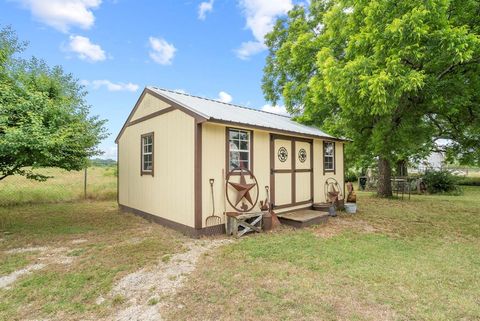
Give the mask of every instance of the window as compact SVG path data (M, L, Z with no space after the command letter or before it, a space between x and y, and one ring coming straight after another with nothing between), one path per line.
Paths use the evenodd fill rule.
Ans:
M243 130L233 129L228 129L228 166L230 170L238 168L242 168L251 170L251 132Z
M335 143L333 142L324 142L324 171L334 171L335 169Z
M141 175L153 175L154 161L154 154L153 156L154 148L154 133L149 133L141 136Z

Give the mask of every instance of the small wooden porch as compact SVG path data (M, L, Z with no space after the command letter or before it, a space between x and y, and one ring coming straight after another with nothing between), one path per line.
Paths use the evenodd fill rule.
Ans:
M328 221L329 213L327 212L309 209L304 209L280 214L276 214L282 224L288 225L297 228L301 228L313 225L316 225L325 223Z

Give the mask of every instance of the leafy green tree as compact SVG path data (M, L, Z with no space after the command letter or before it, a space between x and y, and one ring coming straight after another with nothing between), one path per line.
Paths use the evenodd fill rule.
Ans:
M354 141L347 148L347 153L362 166L375 160L379 166L379 196L392 196L390 178L393 165L402 160L424 157L436 148L437 139L448 139L451 143L446 149L450 156L469 163L480 164L480 36L480 2L476 0L312 0L308 6L296 6L286 17L278 20L273 31L265 37L269 52L264 70L263 89L266 98L274 103L283 100L288 110L304 123L321 126L334 134L349 137Z
M69 170L78 170L85 167L90 156L101 154L96 147L101 140L107 136L104 126L105 121L89 115L89 107L85 101L86 93L83 88L71 74L65 74L61 67L49 67L42 61L35 58L28 60L15 57L25 49L26 44L18 41L15 33L11 28L7 27L0 30L0 180L12 175L22 175L28 178L38 180L44 180L49 178L36 172L39 167L57 167Z

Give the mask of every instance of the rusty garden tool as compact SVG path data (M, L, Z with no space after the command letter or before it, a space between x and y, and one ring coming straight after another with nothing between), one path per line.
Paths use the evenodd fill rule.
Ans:
M215 208L214 191L213 187L214 183L214 179L210 179L209 182L211 187L212 203L212 214L206 218L206 226L214 226L219 225L223 222L221 222L221 217L216 215L215 214Z

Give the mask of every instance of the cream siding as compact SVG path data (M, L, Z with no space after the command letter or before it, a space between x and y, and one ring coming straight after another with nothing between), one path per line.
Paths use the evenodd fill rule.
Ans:
M322 202L326 202L325 193L325 181L330 177L335 178L341 187L342 189L342 195L344 195L344 165L343 154L344 142L335 142L335 174L332 172L326 172L324 176L323 171L323 140L314 140L314 203Z
M133 125L126 128L119 141L119 203L123 205L192 227L194 226L194 118L178 110L175 110ZM148 175L140 176L141 157L140 152L141 148L140 135L154 131L154 176ZM150 113L165 107L163 102L157 99L152 101L147 93L132 119L138 119L138 115L146 116Z
M223 211L234 211L225 200L225 183L222 173L222 169L225 176L227 171L226 166L226 130L227 126L220 124L205 122L202 129L202 226L205 227L205 220L212 212L212 199L209 179L214 178L215 215L221 216L223 222ZM339 142L335 144L336 151L335 156L336 174L330 173L323 174L323 140L314 139L313 148L314 186L314 202L325 202L324 184L327 177L334 177L339 183L343 190L343 143ZM259 186L259 201L266 198L265 186L270 186L270 132L259 130L253 130L253 171ZM275 203L279 205L291 202L291 174L276 174L276 180L282 180L278 186L284 186L289 188L275 189ZM310 199L310 180L309 173L296 173L296 198L298 202ZM309 143L296 142L295 154L288 148L289 156L286 168L291 168L291 157L297 157L299 149L303 147L309 152ZM306 207L308 204L287 208L275 211L279 213ZM300 168L310 168L310 155L308 154L307 161L300 166ZM277 162L278 158L275 152L275 161L280 168L286 163ZM242 129L252 130L247 127L231 127ZM259 203L252 211L259 211Z
M137 109L132 116L131 120L129 121L133 121L139 119L139 118L147 116L155 112L159 111L168 107L170 107L170 105L148 93L147 92L143 98L142 98L140 103Z

